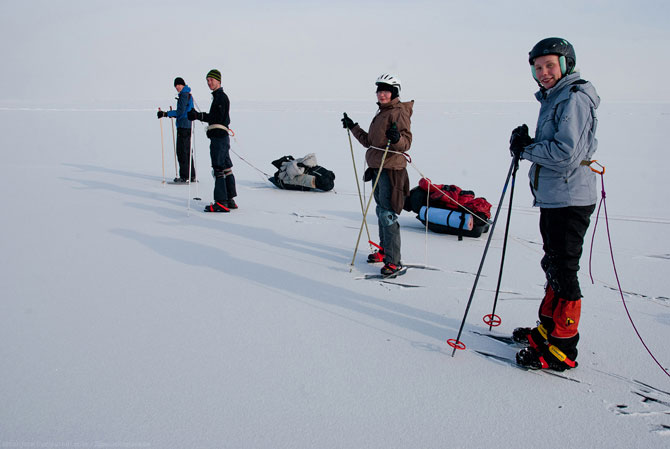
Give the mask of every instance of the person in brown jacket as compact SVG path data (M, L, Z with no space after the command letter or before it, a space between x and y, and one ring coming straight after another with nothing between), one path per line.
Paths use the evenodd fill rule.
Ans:
M403 153L409 150L412 142L411 123L410 119L413 111L413 100L409 102L401 102L399 96L401 88L400 80L390 74L382 74L376 81L378 110L369 127L367 132L345 115L342 121L344 127L349 129L361 145L368 148L366 154L367 169L364 176L365 181L375 180L380 169L382 170L374 195L376 203L376 214L378 218L380 245L382 249L369 255L368 263L385 262L380 272L386 276L395 274L402 269L400 247L401 249L400 229L398 217L402 210L405 198L409 193L409 180L406 168L407 161ZM389 149L382 167L382 160L388 143Z

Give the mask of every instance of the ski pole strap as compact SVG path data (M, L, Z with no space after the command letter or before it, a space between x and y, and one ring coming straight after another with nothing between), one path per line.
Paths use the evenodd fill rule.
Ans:
M211 130L212 129L220 129L224 130L231 136L235 136L235 134L233 130L221 124L212 124L207 127L207 131Z

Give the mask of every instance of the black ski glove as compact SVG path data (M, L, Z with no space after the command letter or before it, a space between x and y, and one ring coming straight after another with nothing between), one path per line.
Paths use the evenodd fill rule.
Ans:
M163 111L160 111L160 109L157 113L157 118L159 119L163 117L167 117L167 112Z
M197 112L194 108L187 113L187 116L188 120L192 121L197 120L202 121L205 115L201 112Z
M348 117L346 113L344 113L344 118L342 119L341 120L343 124L343 128L351 130L351 129L357 125L357 123L355 123Z
M393 144L397 143L400 139L401 136L399 131L395 125L395 123L393 126L386 131L386 136L389 141Z
M529 136L528 131L528 127L525 123L513 130L510 139L510 153L513 157L517 157L520 159L521 154L525 147L533 143L533 139Z

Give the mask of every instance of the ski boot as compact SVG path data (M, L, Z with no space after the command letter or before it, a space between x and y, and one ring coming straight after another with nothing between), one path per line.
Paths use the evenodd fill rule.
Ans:
M538 322L538 324L536 328L520 327L513 330L512 339L519 344L524 344L536 349L547 342L548 334L544 325Z
M379 250L374 252L368 255L367 262L370 263L379 263L383 262L384 258L384 253L383 248Z
M236 203L233 199L230 199L225 203L229 210L238 209L238 205Z
M386 263L381 269L381 274L386 277L395 277L402 269L403 268L401 264Z
M224 213L230 212L230 209L223 204L218 202L215 202L205 207L204 211L207 212L226 212Z
M531 369L548 369L561 372L578 366L577 362L569 359L563 352L554 345L547 343L538 350L534 348L522 348L516 355L516 361L518 365Z

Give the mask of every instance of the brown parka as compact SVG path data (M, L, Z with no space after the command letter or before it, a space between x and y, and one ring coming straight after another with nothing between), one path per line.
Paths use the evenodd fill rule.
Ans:
M412 142L411 123L410 119L412 114L414 101L400 102L399 98L394 98L388 103L383 105L378 103L379 110L373 119L367 133L357 125L351 129L353 135L362 145L368 148L366 155L366 162L370 168L379 168L387 142L386 132L395 122L400 134L400 140L389 147L390 151L405 152L409 150ZM388 152L383 168L391 170L404 169L408 165L404 155ZM382 149L369 148L373 146Z
M350 130L360 144L368 148L366 155L366 163L370 169L379 169L388 139L385 132L395 123L400 133L400 140L396 143L390 145L389 150L397 152L406 152L410 149L412 141L411 122L414 101L400 102L399 98L394 98L388 103L383 105L378 103L379 110L373 119L367 133L357 124ZM406 168L407 162L403 154L388 152L383 166L386 170L393 188L391 202L393 210L398 214L402 211L405 199L409 194L409 179ZM364 180L373 180L373 174L366 170Z

